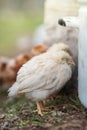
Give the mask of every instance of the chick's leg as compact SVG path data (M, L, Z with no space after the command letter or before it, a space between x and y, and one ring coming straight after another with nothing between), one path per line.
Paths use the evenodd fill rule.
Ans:
M38 101L36 102L37 106L37 110L39 115L43 116L43 113L42 112L44 108L43 107L43 102L42 101Z

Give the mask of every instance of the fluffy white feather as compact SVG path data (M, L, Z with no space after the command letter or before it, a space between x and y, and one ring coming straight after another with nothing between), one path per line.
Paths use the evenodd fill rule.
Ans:
M36 101L38 113L39 114L42 116L43 115L42 110L42 101L52 95L56 92L60 91L62 88L71 77L72 75L72 70L73 62L72 58L68 53L69 48L64 44L57 44L55 45L45 53L34 57L29 61L22 66L18 73L16 82L9 90L9 96L12 97L18 96L21 94L25 94L26 97L31 100Z
M38 56L33 57L32 59L22 66L18 73L16 82L9 90L9 96L16 96L22 94L24 94L30 99L37 101L45 99L51 95L55 92L60 90L66 83L71 77L72 75L72 67L71 62L73 62L72 58L67 52L63 51L66 47L64 44L65 48L64 47L60 49L60 47L58 48L58 52L56 48L55 51L51 51L53 52L51 54L50 51L47 52ZM58 43L58 46L56 44L56 47L61 46ZM53 50L54 50L55 47L53 45Z
M15 82L12 87L8 90L9 94L8 96L11 97L17 97L18 93L19 85L17 82Z

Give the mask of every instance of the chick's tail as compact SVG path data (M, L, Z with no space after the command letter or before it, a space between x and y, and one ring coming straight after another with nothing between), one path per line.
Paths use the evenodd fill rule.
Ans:
M18 95L18 93L19 85L16 81L11 88L9 88L8 92L8 96L11 97L17 97Z

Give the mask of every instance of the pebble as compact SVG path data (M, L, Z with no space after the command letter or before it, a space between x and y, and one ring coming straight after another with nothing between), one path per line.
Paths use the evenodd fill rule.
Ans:
M0 117L0 119L4 119L5 118L5 114L1 114Z
M62 116L65 114L61 111L57 111L57 115L61 117Z
M61 117L60 119L59 117L57 120L58 123L61 123L62 121Z
M67 111L67 110L65 106L64 105L62 109L64 110L62 110L65 114Z
M3 130L8 130L9 123L8 122L4 122L3 126L2 127Z
M14 116L11 121L13 122L19 119L18 118L17 116L16 116Z
M52 116L56 116L57 114L56 110L55 112L54 110L52 113Z

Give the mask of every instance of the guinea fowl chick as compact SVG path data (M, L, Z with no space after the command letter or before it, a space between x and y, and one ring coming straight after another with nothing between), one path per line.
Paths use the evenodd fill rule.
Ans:
M20 94L25 94L26 97L30 100L32 100L36 102L37 106L38 114L43 115L42 109L43 109L42 105L42 101L46 99L50 96L51 96L56 92L60 91L62 88L67 82L71 78L73 70L74 63L72 58L67 51L69 50L69 47L67 45L63 44L56 44L49 48L47 52L44 53L34 57L29 61L22 66L19 71L17 77L16 81L13 85L8 91L9 91L9 97L16 97L22 95ZM52 50L53 47L53 52ZM55 47L56 45L56 49Z

